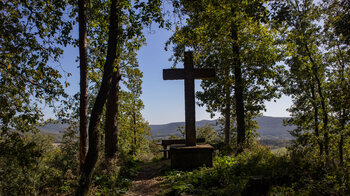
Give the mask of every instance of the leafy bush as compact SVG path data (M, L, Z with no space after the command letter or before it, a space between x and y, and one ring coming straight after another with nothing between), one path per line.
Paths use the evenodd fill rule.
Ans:
M172 185L172 189L175 194L179 194L183 192L210 195L225 195L240 194L244 189L249 180L250 176L265 176L270 178L279 175L283 172L277 169L283 165L287 164L286 160L276 155L272 154L268 148L261 146L255 146L254 148L246 150L241 154L237 156L229 156L215 157L214 160L213 168L200 168L190 172L174 171L167 176L167 183ZM276 169L275 165L282 165Z
M132 155L119 154L118 159L111 163L113 165L105 165L106 163L102 157L98 163L92 179L92 188L91 192L95 195L120 195L125 194L132 184L132 180L131 179L137 175L139 162L134 159Z
M334 162L328 157L319 157L316 152L310 147L295 146L289 149L289 155L290 163L289 167L291 171L288 173L291 183L289 187L283 186L278 187L274 187L274 190L279 193L284 194L293 191L293 195L349 195L350 193L349 181L350 177L350 170L348 167L339 165L339 164Z
M287 154L273 154L268 147L257 145L236 156L223 156L214 158L214 164L212 168L200 168L189 172L179 171L172 171L166 177L168 186L171 186L172 193L176 195L183 193L188 193L206 195L240 195L250 187L254 183L254 179L262 180L268 187L265 189L275 195L349 195L349 169L345 167L334 167L325 165L323 161L312 158L310 151L292 151Z
M52 139L39 133L29 133L23 134L16 132L11 132L1 138L0 147L1 154L0 157L0 195L34 195L46 193L50 191L51 187L59 187L62 182L62 176L64 176L64 171L57 167L57 156L61 151L52 145Z

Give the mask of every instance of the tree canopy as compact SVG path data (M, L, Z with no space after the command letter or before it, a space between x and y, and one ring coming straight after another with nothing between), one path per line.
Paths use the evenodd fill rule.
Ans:
M350 101L349 0L318 1L306 0L261 1L255 0L230 1L226 0L171 0L172 7L159 0L80 0L76 1L28 0L5 0L0 3L0 195L72 195L104 195L123 194L130 188L140 166L158 164L156 168L165 187L163 191L170 194L231 195L273 194L278 195L348 195L350 174ZM143 73L138 64L138 51L147 42L144 29L156 22L160 27L174 32L165 45L165 49L173 52L171 59L175 66L183 61L183 53L191 49L194 53L194 64L199 68L216 68L216 80L205 80L201 82L202 92L197 92L198 105L205 107L212 116L218 114L219 130L207 125L197 128L197 136L205 138L207 142L216 148L213 168L202 167L191 171L172 171L161 157L160 139L152 137L148 123L140 111L145 107L141 98L142 92ZM266 110L265 102L280 98L282 94L291 97L292 103L288 110L291 116L283 122L294 127L290 132L294 140L259 137L255 131L259 125L253 120ZM65 90L69 85L65 79L71 76L59 62L65 47L78 47L80 51L79 56L81 80L81 90L74 95L67 95ZM54 107L59 122L65 122L64 133L55 135L40 132L39 125L45 124L43 105ZM177 15L175 22L165 16L167 12ZM275 146L283 147L280 154L275 152ZM79 22L79 40L75 32ZM178 127L179 132L183 135L183 127Z

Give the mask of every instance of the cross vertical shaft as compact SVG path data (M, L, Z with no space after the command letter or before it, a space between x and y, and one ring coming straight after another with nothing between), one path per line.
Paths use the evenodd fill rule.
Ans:
M195 95L194 76L193 71L194 69L192 56L192 52L185 52L184 59L184 69L186 74L185 79L185 120L186 146L195 146L196 144L196 138L195 117Z
M215 78L215 69L201 68L203 69L194 68L192 52L188 51L190 52L185 52L184 57L184 69L163 69L163 80L175 80L184 79L185 87L185 138L185 142L186 146L196 146L196 138L195 115L195 92L194 79L208 79Z

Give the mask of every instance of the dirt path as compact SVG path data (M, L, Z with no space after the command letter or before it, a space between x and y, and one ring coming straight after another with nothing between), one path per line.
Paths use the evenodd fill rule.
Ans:
M161 195L162 191L161 186L164 180L162 177L162 173L163 169L169 167L170 163L169 160L161 160L163 161L156 162L144 163L141 167L140 172L137 177L136 177L132 183L132 187L126 195L127 196L146 196Z

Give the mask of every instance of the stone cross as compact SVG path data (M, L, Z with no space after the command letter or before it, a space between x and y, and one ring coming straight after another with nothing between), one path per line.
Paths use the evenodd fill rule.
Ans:
M174 80L185 79L185 134L186 146L196 146L196 138L195 117L195 92L194 79L209 79L215 77L215 69L200 69L194 68L193 63L193 59L192 52L185 52L184 57L184 69L163 69L163 80Z

